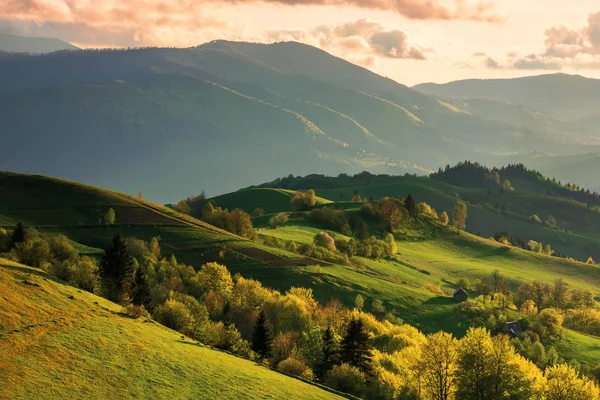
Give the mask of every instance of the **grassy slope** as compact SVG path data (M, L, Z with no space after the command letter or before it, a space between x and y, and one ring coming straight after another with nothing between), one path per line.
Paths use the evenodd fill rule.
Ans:
M11 186L0 178L0 192L9 193L19 188L19 202L6 202L11 196L0 196L0 215L8 209L10 219L14 211L34 225L41 215L45 220L44 206L54 207L44 194L46 190L37 185L55 185L65 196L59 204L66 209L73 207L90 220L97 219L97 212L105 209L108 202L123 198L131 207L158 214L170 221L163 224L142 224L121 225L109 228L97 225L72 226L67 219L60 224L42 227L47 231L64 232L76 241L95 247L104 247L115 231L121 231L124 235L147 239L159 234L164 255L175 254L179 260L198 266L202 261L210 259L222 261L233 272L260 280L266 285L284 291L292 286L311 287L319 301L326 302L336 297L350 307L359 292L366 298L366 309L370 311L371 303L376 297L383 301L387 309L426 332L432 332L442 329L458 335L463 334L468 326L468 322L456 314L456 304L448 298L422 289L425 284L439 285L447 290L452 290L457 279L465 277L472 281L498 268L510 281L514 288L524 280L542 279L549 282L560 276L575 287L589 287L596 294L600 294L600 268L514 249L508 249L496 243L468 234L449 234L446 229L421 223L397 232L398 261L378 260L363 260L364 268L328 264L250 242L174 212L163 207L111 192L54 179L16 175ZM288 226L275 230L268 228L260 231L260 235L269 235L302 243L310 242L321 229L309 226L304 220L292 219ZM410 186L397 187L398 191L408 190L419 200L447 199L450 205L454 200L443 191L444 183L435 182L442 188L419 187L420 179ZM574 355L584 358L591 345L587 336L575 334L563 348L565 358ZM228 250L226 258L222 259L208 250L217 243L225 244ZM117 221L131 210L117 202ZM27 203L36 211L30 214L15 205ZM375 197L386 189L374 186L369 187ZM470 224L477 215L474 205L470 210ZM358 203L341 203L342 208L348 209ZM27 181L28 185L17 186L18 177ZM72 185L73 192L67 197L67 188L60 185Z
M427 332L443 329L458 335L463 334L468 326L465 320L456 314L456 303L447 298L423 289L426 284L438 285L447 291L455 289L454 282L463 277L473 282L498 268L515 290L521 282L541 279L549 283L560 277L574 287L591 289L595 294L600 294L600 267L559 259L504 246L492 240L488 240L466 233L458 235L438 226L421 222L409 228L404 228L396 234L398 250L397 261L363 259L366 268L363 272L352 267L338 266L306 267L306 273L314 273L311 283L316 295L326 297L332 293L351 304L356 293L360 293L367 299L365 308L369 309L372 299L378 298L405 320ZM266 228L260 234L303 243L311 242L318 229L292 219L288 226L275 230ZM587 348L581 343L584 336L575 335L571 340L577 344L574 349ZM276 278L266 276L266 284L277 285ZM565 347L566 357L578 353Z
M146 240L159 235L164 255L176 254L179 260L197 265L210 256L210 250L217 242L227 247L233 263L243 264L248 263L264 264L260 258L269 258L271 265L306 263L302 258L285 252L273 251L269 248L249 241L185 215L180 214L168 208L124 194L60 179L34 175L25 175L0 172L0 226L11 227L19 220L48 232L62 233L81 244L87 246L85 253L93 253L109 244L114 233L119 232L126 236L131 236ZM110 207L116 210L116 225L107 227L99 221Z
M455 186L436 180L411 176L399 177L390 183L348 187L336 189L316 189L317 195L325 198L336 199L342 197L348 200L356 190L364 198L372 197L378 199L387 196L405 197L410 193L417 202L427 202L440 212L447 209L449 216L456 201L460 199L470 199L482 205L468 204L467 231L489 237L500 231L509 231L526 241L533 240L551 244L552 248L569 255L584 260L591 256L595 259L600 259L599 236L596 225L590 225L590 221L600 221L600 214L586 211L581 206L557 197L550 197L543 195L534 195L517 191L505 194L506 200L519 205L519 209L504 214L490 206L485 206L485 202L502 201L494 194L488 197L486 189L477 190ZM576 210L585 214L579 214L579 227L584 229L584 234L553 229L533 224L525 215L536 213L545 220L551 212L556 217L560 226L568 227L568 219ZM346 202L341 208L347 208ZM517 211L523 215L517 215Z
M212 198L218 206L231 210L236 208L240 208L251 214L256 208L263 208L266 214L270 214L283 211L292 211L290 200L296 192L294 191L282 189L256 188L244 189ZM330 203L332 201L318 197L316 203L318 205L322 205Z
M134 320L120 313L120 307L103 299L53 280L39 270L23 266L0 259L0 283L3 288L0 301L0 398L130 398L279 398L326 399L339 397L334 394L228 354L201 345L153 322L149 323L142 319Z

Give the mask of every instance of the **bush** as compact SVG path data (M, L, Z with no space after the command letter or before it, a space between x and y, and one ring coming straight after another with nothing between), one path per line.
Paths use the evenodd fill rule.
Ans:
M72 245L69 240L65 235L60 234L47 237L47 241L54 259L55 258L58 261L65 261L69 260L73 261L77 260L79 256L78 252Z
M270 218L269 223L274 229L276 229L284 225L288 222L289 218L289 217L287 213L278 213Z
M70 282L80 288L87 291L94 293L98 291L100 285L99 282L99 267L97 262L95 259L88 257L82 257L77 261L75 269L72 273Z
M277 365L277 369L282 372L293 375L298 376L304 379L311 380L314 378L313 372L308 365L304 362L295 358L290 357L282 361Z
M328 250L335 253L336 249L335 241L328 233L324 232L320 232L315 236L314 241L315 245L326 248Z
M52 260L52 256L51 249L47 241L40 237L34 237L26 240L25 242L17 243L14 250L16 255L17 261L23 264L44 269L47 268Z
M349 393L354 395L360 397L366 388L366 375L354 366L347 364L342 364L333 367L333 369L326 374L324 381L325 385L342 392Z
M194 321L189 311L184 304L172 299L170 299L156 308L153 315L154 319L163 325L169 328L185 334L189 333L193 327Z
M316 197L315 192L312 188L303 193L297 191L293 197L292 196L291 202L292 208L297 211L301 211L309 208L315 205L316 201Z
M124 308L124 312L129 316L136 319L142 317L147 317L150 315L142 305L138 305L130 304Z

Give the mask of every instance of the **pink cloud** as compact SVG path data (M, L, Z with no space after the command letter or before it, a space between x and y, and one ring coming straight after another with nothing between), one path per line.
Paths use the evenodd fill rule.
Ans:
M454 7L446 5L448 1L444 2L437 0L262 0L262 2L267 3L291 6L303 6L307 5L322 6L337 6L346 7L350 6L367 9L377 10L392 11L411 19L418 19L425 20L429 19L440 20L472 20L486 22L500 22L502 19L496 11L494 3L490 1L472 0L474 1L460 0L453 0ZM241 3L254 3L259 2L256 0L225 0L225 2L236 4Z
M391 28L378 22L365 19L340 24L320 26L311 31L269 31L268 38L273 41L295 40L311 45L315 45L327 51L362 65L375 65L379 57L384 58L409 59L424 60L426 52L431 50L422 48L411 43L407 34L400 30Z

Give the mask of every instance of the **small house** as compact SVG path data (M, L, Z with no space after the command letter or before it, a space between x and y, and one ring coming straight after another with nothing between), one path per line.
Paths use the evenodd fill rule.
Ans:
M520 336L523 332L523 330L519 322L517 321L510 321L512 322L507 322L502 330L502 332L508 334L512 337L516 337Z
M468 295L466 291L461 287L457 289L456 289L454 293L453 294L453 299L460 302L466 301L468 299Z

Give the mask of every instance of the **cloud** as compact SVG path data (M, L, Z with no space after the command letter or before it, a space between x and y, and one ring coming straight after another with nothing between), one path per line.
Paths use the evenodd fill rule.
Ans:
M268 38L272 41L281 41L294 40L319 47L334 54L364 66L372 66L377 64L379 58L409 59L422 60L426 59L425 53L432 50L422 48L412 43L405 32L368 19L359 19L359 20L340 24L320 26L310 31L277 30L269 31Z
M265 3L292 6L304 6L308 5L319 6L335 6L346 7L351 6L365 9L391 11L411 19L428 20L471 20L485 22L499 22L503 19L496 11L495 5L492 1L472 0L453 0L449 1L435 0L261 0ZM225 0L225 2L234 4L243 3L255 3L259 0ZM453 6L448 6L447 3L453 3Z
M548 61L543 64L550 65L556 65L569 66L575 68L597 68L600 64L600 12L588 15L587 26L575 29L564 26L559 26L548 28L545 32L546 38L545 42L546 50L541 56Z
M502 67L497 61L490 57L486 57L485 61L485 65L487 68L494 69L501 69Z
M541 57L533 54L519 59L515 62L514 62L513 66L515 69L532 70L561 70L562 68L561 64L552 58L545 57Z
M482 64L487 68L494 69L500 68L534 70L554 70L558 71L564 68L579 69L600 69L600 12L589 15L586 26L575 28L564 26L554 26L545 30L545 50L538 54L532 54L522 57L513 52L507 53L507 60L501 63L492 58L488 57L483 53L476 53L473 57L486 57Z
M106 0L100 1L80 0L0 0L0 30L36 36L52 36L86 46L108 45L125 47L129 46L170 45L189 46L235 33L235 27L231 27L226 21L217 17L213 11L202 1L179 0L165 1L141 0Z

